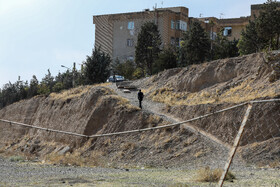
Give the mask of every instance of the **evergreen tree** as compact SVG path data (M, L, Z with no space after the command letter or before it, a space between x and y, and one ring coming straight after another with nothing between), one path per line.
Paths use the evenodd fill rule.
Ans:
M27 97L30 98L34 96L38 95L38 91L39 83L36 76L34 74L32 78L30 81L30 82L28 90Z
M46 74L44 78L43 77L40 85L39 88L39 93L42 94L49 95L52 91L52 89L55 84L54 78L51 74L50 70L48 68L48 73Z
M280 20L279 15L280 10L277 9L278 4L277 2L272 0L268 0L263 6L264 11L261 11L259 16L256 20L256 26L257 32L259 37L263 37L266 41L269 41L269 43L268 43L271 49L278 49L280 29L279 30L280 24Z
M204 62L209 56L210 54L210 40L208 35L202 27L199 22L195 21L191 23L190 28L184 35L183 38L184 43L183 44L183 50L185 58L185 62L181 63L188 64L196 64Z
M154 72L152 73L157 73L166 69L169 69L177 67L177 57L176 50L169 46L169 47L165 49L159 54L159 58L156 61L153 68Z
M241 55L254 53L257 52L258 52L264 48L267 42L263 37L259 36L257 32L256 23L253 21L249 21L249 23L246 27L245 30L242 30L241 35L241 37L238 43L239 52Z
M116 59L111 65L112 74L118 75L122 75L122 65L119 59L117 57Z
M111 59L109 55L105 53L100 50L100 47L98 48L95 47L93 51L91 56L87 56L86 62L84 62L84 69L85 83L87 84L91 84L105 82L109 76L110 75L110 71L109 66L111 62Z
M153 72L153 64L158 57L158 55L160 51L161 42L161 38L156 24L152 22L147 22L142 26L139 34L138 35L137 44L135 53L136 59L135 59L137 66L138 67L142 69L143 75L144 77L144 72L146 71L151 75Z
M233 39L235 40L230 41L224 36L220 33L219 33L215 41L213 41L213 60L220 59L228 58L231 57L235 57L239 55L238 49L237 46L238 40Z
M255 53L253 52L258 52L268 47L271 49L279 49L280 24L280 10L276 8L280 5L276 1L268 0L262 7L263 10L261 11L259 16L253 21L250 21L248 25L246 27L241 33L241 38L239 41L238 45L239 51L241 55L246 54Z

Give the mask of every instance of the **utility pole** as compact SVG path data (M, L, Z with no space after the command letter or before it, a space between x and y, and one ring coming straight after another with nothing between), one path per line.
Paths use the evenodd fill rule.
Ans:
M75 76L76 68L76 64L74 61L73 65L72 74L72 85L74 89L75 86ZM63 67L69 70L70 72L71 70L72 69L63 65L60 66Z

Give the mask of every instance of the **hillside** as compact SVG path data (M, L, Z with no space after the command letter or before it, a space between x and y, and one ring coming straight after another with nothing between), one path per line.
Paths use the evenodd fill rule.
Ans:
M119 86L140 88L145 92L144 109L140 110L137 106L137 91L125 93L114 85L107 84L81 87L48 96L38 96L28 100L24 100L6 107L0 111L0 119L15 121L36 126L88 135L134 130L164 125L172 122L185 120L209 113L247 101L265 98L277 98L280 94L280 75L279 64L280 55L276 52L268 55L260 53L234 58L214 61L182 68L167 70L151 77L131 82L124 82ZM32 158L38 157L43 162L69 163L79 165L99 165L103 166L124 164L135 165L141 164L148 165L180 165L185 164L193 166L199 163L203 165L211 159L211 165L223 167L228 151L228 146L232 144L244 115L246 108L245 104L244 106L197 121L178 126L139 133L90 139L11 125L0 121L0 153L10 154L19 153L27 155ZM246 131L241 143L245 147L241 154L245 157L252 157L256 153L249 150L264 150L255 161L273 161L279 159L279 147L270 145L279 145L280 104L279 103L260 103L255 105L248 124L250 131ZM263 127L270 126L268 135L255 138L259 134L259 122ZM195 126L195 131L189 128Z
M179 68L165 71L146 79L133 82L132 84L137 87L145 88L146 93L152 100L165 103L172 106L179 105L190 105L209 104L213 103L217 104L232 103L238 103L266 97L272 98L280 95L280 51L267 54L259 53L233 58L218 60L197 65L192 65L186 68Z

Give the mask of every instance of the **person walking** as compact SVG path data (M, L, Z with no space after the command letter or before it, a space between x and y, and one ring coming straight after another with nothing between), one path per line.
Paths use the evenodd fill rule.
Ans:
M142 101L144 97L144 95L142 91L141 93L141 88L138 93L139 106L142 110Z

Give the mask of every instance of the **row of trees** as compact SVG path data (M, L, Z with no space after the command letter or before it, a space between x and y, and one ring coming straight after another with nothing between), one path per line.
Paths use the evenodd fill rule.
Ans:
M237 40L230 41L219 32L216 40L211 41L208 33L204 30L199 22L192 22L188 31L184 33L183 37L180 42L180 47L173 45L161 49L161 38L156 24L152 22L148 22L143 25L139 34L138 35L137 44L135 54L135 62L129 61L121 63L117 58L113 64L112 68L116 74L124 75L126 78L130 79L143 77L147 75L151 75L167 69L178 67L183 67L192 64L202 63L207 60L212 60L230 57L238 56Z
M81 70L78 71L74 66L72 70L68 68L67 72L59 73L54 77L51 73L49 69L47 73L40 82L34 74L30 81L24 81L19 78L14 84L10 82L4 85L0 91L0 109L8 105L23 99L27 99L33 97L37 95L48 95L53 92L58 92L62 90L72 88L76 86L83 85L87 85L97 83L105 82L111 72L109 66L111 59L109 55L101 51L100 48L94 48L91 56L87 56L85 61L83 63Z

